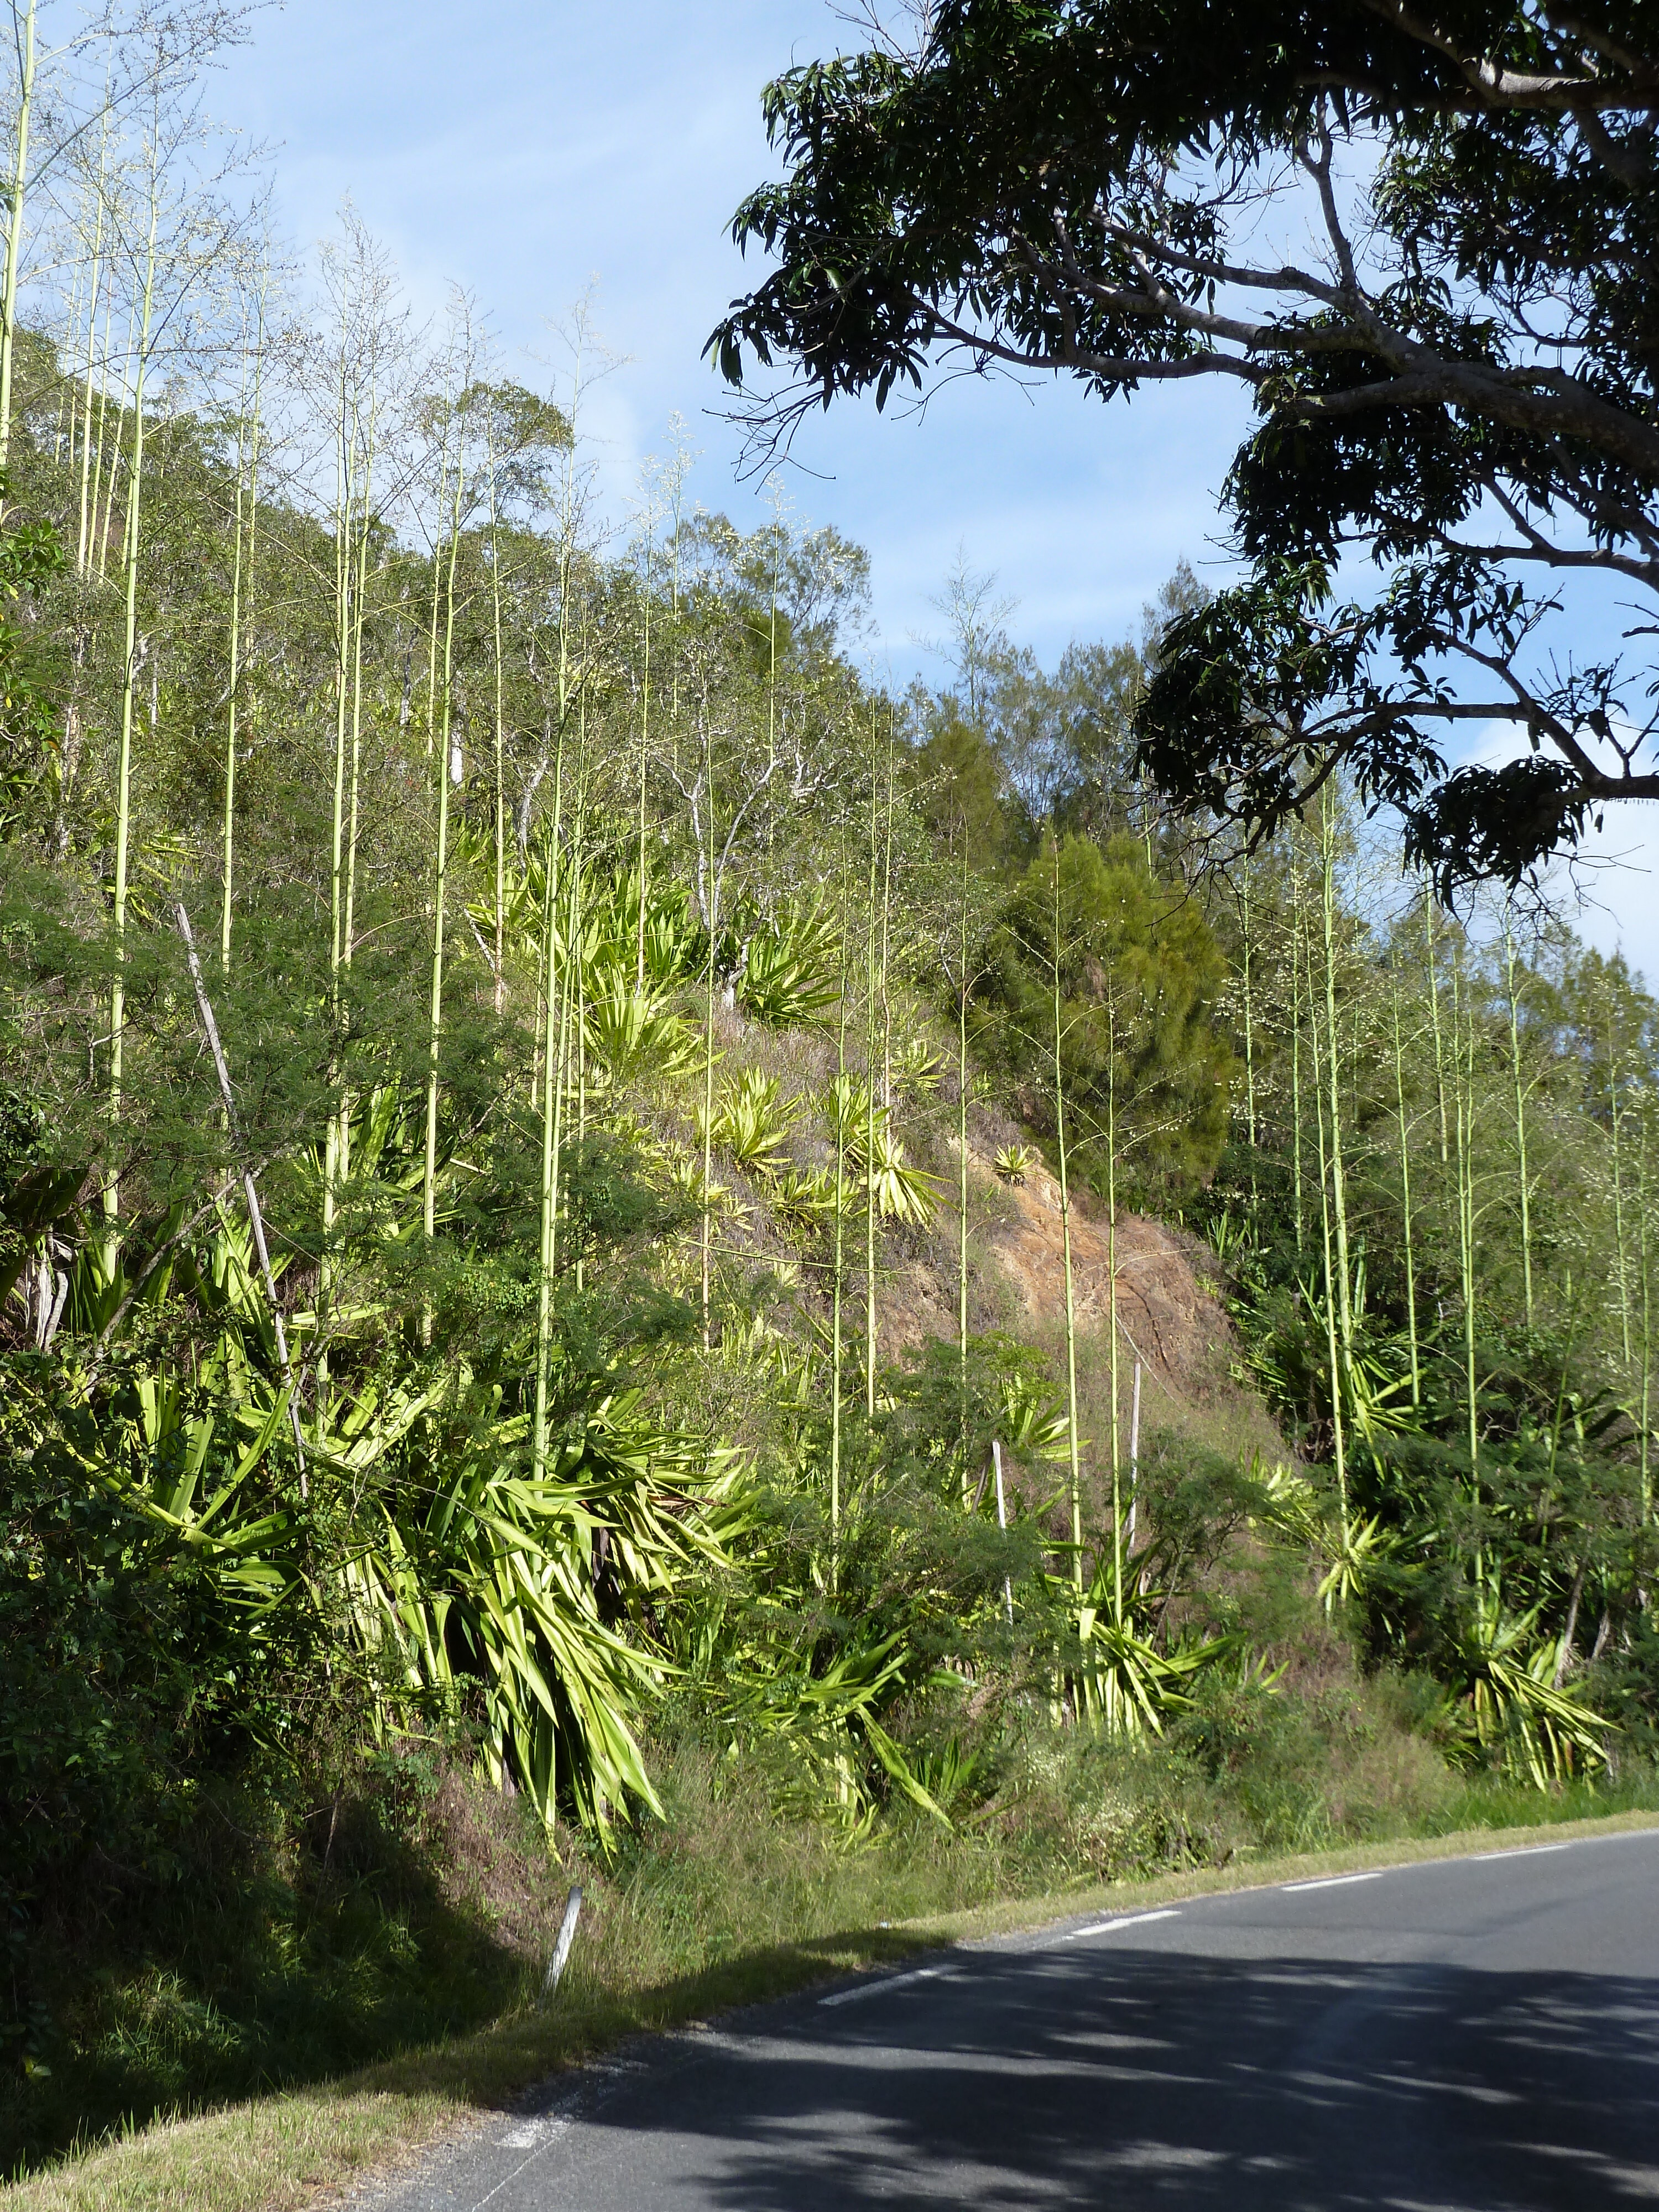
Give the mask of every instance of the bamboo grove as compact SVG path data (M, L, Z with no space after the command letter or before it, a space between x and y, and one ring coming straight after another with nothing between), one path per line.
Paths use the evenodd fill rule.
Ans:
M1156 645L1075 648L1053 677L1010 645L971 578L951 587L957 679L897 698L859 665L865 556L787 510L749 534L702 507L678 434L619 525L600 501L585 422L604 356L580 313L550 392L504 377L474 302L418 328L383 253L349 214L309 271L293 271L204 152L184 64L171 52L65 143L52 182L52 269L20 295L15 186L0 390L7 575L3 1223L9 1620L20 1640L12 1800L65 1862L110 1811L175 1796L191 1761L448 1732L494 1782L599 1838L656 1801L645 1741L664 1698L690 1698L732 1756L770 1762L779 1802L864 1835L886 1805L945 1827L972 1808L972 1717L1017 1711L1041 1729L1155 1737L1223 1690L1272 1696L1279 1656L1227 1614L1206 1578L1230 1543L1293 1556L1367 1661L1431 1680L1444 1750L1544 1785L1642 1753L1650 1718L1655 1006L1625 969L1507 910L1448 915L1362 838L1339 793L1266 855L1210 866L1132 775L1127 719ZM1118 1317L1119 1227L1131 1206L1185 1218L1219 1261L1245 1373L1279 1419L1285 1452L1240 1465L1139 1431L1140 1369ZM987 1225L1041 1158L1054 1176L1062 1248L1057 1331L1025 1342L993 1289ZM1072 1252L1079 1206L1108 1240L1106 1315L1081 1316ZM944 1327L911 1326L921 1279L943 1285Z
M1652 1500L1654 1003L1621 960L1589 953L1553 916L1492 899L1455 917L1396 870L1333 794L1281 852L1231 871L1230 1008L1246 1065L1228 1164L1204 1201L1206 1228L1235 1286L1247 1365L1328 1475L1323 1545L1328 1600L1358 1609L1377 1656L1419 1656L1464 1694L1457 1726L1539 1782L1613 1748L1578 1691L1589 1675L1605 1705L1647 1695Z

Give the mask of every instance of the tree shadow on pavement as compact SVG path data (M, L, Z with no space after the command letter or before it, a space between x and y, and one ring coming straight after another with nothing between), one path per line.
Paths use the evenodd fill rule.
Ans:
M1035 2203L1192 2208L1192 2212L1382 2212L1383 2207L1577 2212L1659 2198L1659 1986L1648 1978L1194 1956L1112 1947L1109 1953L976 1954L941 1974L832 2010L799 2000L693 2062L607 2100L596 2124L635 2140L615 2143L631 2185L732 2212L839 2212L936 2198L992 2212Z

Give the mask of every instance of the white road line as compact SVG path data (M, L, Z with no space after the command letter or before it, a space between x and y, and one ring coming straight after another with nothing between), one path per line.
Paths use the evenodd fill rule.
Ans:
M820 2007L834 2007L888 1991L902 1985L937 1977L945 1971L942 1966L915 1970L887 1978L877 1982L861 1984L850 1989L836 1992L817 2001Z
M1395 1869L1378 1869L1371 1871L1277 1886L1283 1893L1290 1893L1321 1889L1329 1887L1344 1886L1380 1878L1382 1873Z
M532 2150L555 2139L567 2130L570 2124L567 2118L542 2117L522 2124L507 2131L501 2139L502 2148Z
M1083 1938L1115 1932L1118 1929L1179 1916L1178 1908L1166 1908L1100 1922L1067 1933L1061 1940L1066 1942L1073 1942Z
M526 2149L526 2154L483 2196L474 2202L469 2212L482 2212L542 2155L543 2152L565 2131L569 2123L561 2119L541 2124L532 2123L522 2129L514 2130L502 2139L504 2148ZM532 2139L527 2145L524 2139L528 2135Z
M1527 1847L1518 1847L1491 1852L1470 1855L1470 1863L1485 1863L1492 1860L1510 1858L1522 1856L1534 1856L1565 1850L1572 1846L1565 1843L1550 1845Z

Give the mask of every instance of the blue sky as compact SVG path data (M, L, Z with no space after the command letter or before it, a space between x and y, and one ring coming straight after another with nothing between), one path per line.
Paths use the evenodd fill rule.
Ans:
M746 274L725 228L738 200L770 167L757 97L764 81L791 64L853 42L854 33L820 0L616 0L604 7L495 0L464 10L411 0L290 0L258 20L253 45L234 58L214 95L226 118L275 145L279 221L301 252L331 229L345 196L394 254L417 304L435 309L453 281L471 289L500 337L507 372L534 383L559 351L552 326L590 287L598 333L624 363L598 388L587 421L618 513L677 411L699 453L694 495L749 527L764 517L763 494L736 481L737 436L717 416L724 396L700 354L709 329ZM870 550L880 658L898 675L942 672L921 641L940 627L929 604L960 548L1019 603L1009 627L1050 664L1070 639L1121 636L1181 556L1219 579L1213 495L1246 417L1240 396L1218 387L1153 392L1108 410L1073 387L967 380L945 387L919 419L849 403L814 421L798 441L786 493L800 519L834 525ZM1606 948L1619 941L1653 978L1659 967L1659 837L1629 809L1603 844L1629 864L1597 873L1580 928Z

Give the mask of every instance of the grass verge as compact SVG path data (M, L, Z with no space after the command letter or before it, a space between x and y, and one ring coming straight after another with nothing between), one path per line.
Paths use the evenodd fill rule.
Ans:
M1486 1824L1447 1834L1260 1857L1127 1882L1090 1885L896 1922L890 1928L870 1923L770 1946L732 1949L696 1972L635 1988L609 1986L590 1961L574 1969L553 2008L521 2010L466 2038L409 2052L340 2079L147 2127L0 2191L4 2212L286 2212L318 2204L376 2170L394 2169L453 2133L508 2108L531 2085L590 2057L632 2033L664 2029L946 1944L1017 1931L1073 1915L1263 1887L1290 1879L1461 1856L1528 1843L1659 1826L1650 1809L1502 1829Z

